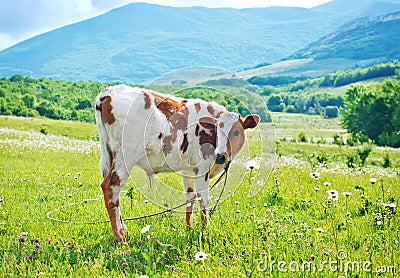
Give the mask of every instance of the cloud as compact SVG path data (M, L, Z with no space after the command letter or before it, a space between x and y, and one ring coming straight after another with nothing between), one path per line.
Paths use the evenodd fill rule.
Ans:
M84 17L90 16L94 10L91 0L40 0L36 1L30 0L21 0L17 1L13 0L2 0L0 12L0 33L7 34L12 37L17 38L38 30L48 30L49 26L61 26L79 20Z

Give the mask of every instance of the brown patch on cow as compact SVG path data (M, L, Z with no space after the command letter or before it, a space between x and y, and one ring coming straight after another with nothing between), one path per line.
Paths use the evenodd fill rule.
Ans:
M112 124L115 122L115 118L113 114L112 113L112 108L113 108L111 104L111 96L105 96L100 99L101 103L101 111L102 119L104 123Z
M209 174L208 171L205 175L205 181L208 181Z
M166 117L169 120L175 113L183 108L183 105L180 103L167 97L164 97L160 95L153 92L152 93L156 106Z
M202 154L204 159L205 159L209 156L214 155L215 149L215 147L213 145L209 144L205 144L200 146L200 150Z
M197 102L194 104L196 112L199 113L201 109L201 104L198 102Z
M142 92L144 96L145 103L144 107L145 109L149 109L151 105L151 99L150 94L145 91L142 91Z
M195 135L198 136L199 136L199 132L200 126L201 125L197 124L195 130Z
M187 151L188 145L189 144L187 136L189 134L185 133L183 137L183 139L180 149L183 152L181 153L185 153Z
M185 130L187 127L188 123L188 119L189 111L186 106L184 108L179 111L178 111L171 116L169 120L171 123L173 128L179 130Z
M212 104L210 103L207 104L207 109L210 114L214 116L214 108Z
M162 148L164 155L166 155L171 152L173 148L173 144L176 140L176 132L174 132L169 135L165 136L163 139L163 143Z
M228 154L231 158L232 154L234 154L238 153L241 149L243 146L245 142L245 136L244 129L243 129L241 121L238 121L238 122L234 124L229 132L228 137L228 142L227 146Z
M216 147L216 131L214 130L210 130L208 131L212 134L207 133L205 130L201 130L199 133L199 143L200 145L209 144L215 147Z
M216 147L216 142L217 138L216 133L216 129L208 129L207 132L204 130L197 130L197 127L199 127L199 125L197 125L195 134L199 137L199 139L200 149L204 159L206 159L208 156L213 155Z
M197 175L199 171L199 168L195 167L193 168L193 172Z
M186 192L189 193L194 192L194 189L192 187L188 187Z
M158 135L158 139L161 140L163 134L161 133Z
M220 128L224 128L224 123L222 121L219 125Z
M187 99L183 99L181 102L184 107L188 101Z

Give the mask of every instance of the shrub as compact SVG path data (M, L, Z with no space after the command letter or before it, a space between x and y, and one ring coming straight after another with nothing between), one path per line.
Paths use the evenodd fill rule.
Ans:
M362 148L357 150L357 154L361 162L361 165L364 166L366 161L366 160L372 151L372 146L369 144L364 144Z
M339 108L336 106L327 106L325 109L324 113L324 117L327 118L335 118L339 117Z
M391 164L391 159L389 155L390 154L386 152L384 159L384 161L382 165L384 168L388 168L391 167L392 163Z
M336 134L338 133L334 134L333 139L333 143L339 146L343 146L344 144L343 138L338 134Z
M303 143L307 142L307 138L304 132L302 132L298 134L298 142L303 142Z

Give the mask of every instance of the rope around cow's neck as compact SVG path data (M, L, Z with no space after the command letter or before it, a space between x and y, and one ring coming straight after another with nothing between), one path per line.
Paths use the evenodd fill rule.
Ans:
M54 218L50 215L55 212L64 208L72 206L77 203L72 203L74 204L65 205L58 208L54 210L50 211L46 214L46 218L53 221L60 223L77 224L90 224L90 225L110 222L110 220L91 221L87 222L76 222L65 220ZM228 175L228 170L231 162L228 162L225 167L223 172L214 183L209 190L210 191L221 181L223 177L225 177L222 189L220 194L216 202L212 208L209 212L210 217L211 216L220 202L220 200L225 189ZM171 212L190 203L191 202L186 202L171 208L168 208L162 211L151 214L143 215L135 217L122 219L125 221L130 221L143 219L152 217L160 215L169 212ZM80 202L83 203L87 203L88 201L92 201L99 200L98 198L94 199L85 199Z

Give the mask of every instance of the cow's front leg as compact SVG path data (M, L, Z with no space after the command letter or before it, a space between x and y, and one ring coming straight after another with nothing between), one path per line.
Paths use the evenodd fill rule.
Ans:
M197 196L194 185L194 178L189 176L182 176L184 187L185 192L184 193L186 204L186 227L189 228L192 226L192 216L194 204L194 200L195 200Z
M208 178L209 174L207 172L205 176L196 177L195 182L195 186L200 205L202 212L201 219L204 226L208 225L209 223L209 218L208 207L209 199Z
M116 172L112 168L104 179L101 185L103 191L104 197L105 205L107 209L115 241L120 242L126 244L126 236L128 231L123 221L122 216L120 210L120 203L119 198L122 185L120 178Z

